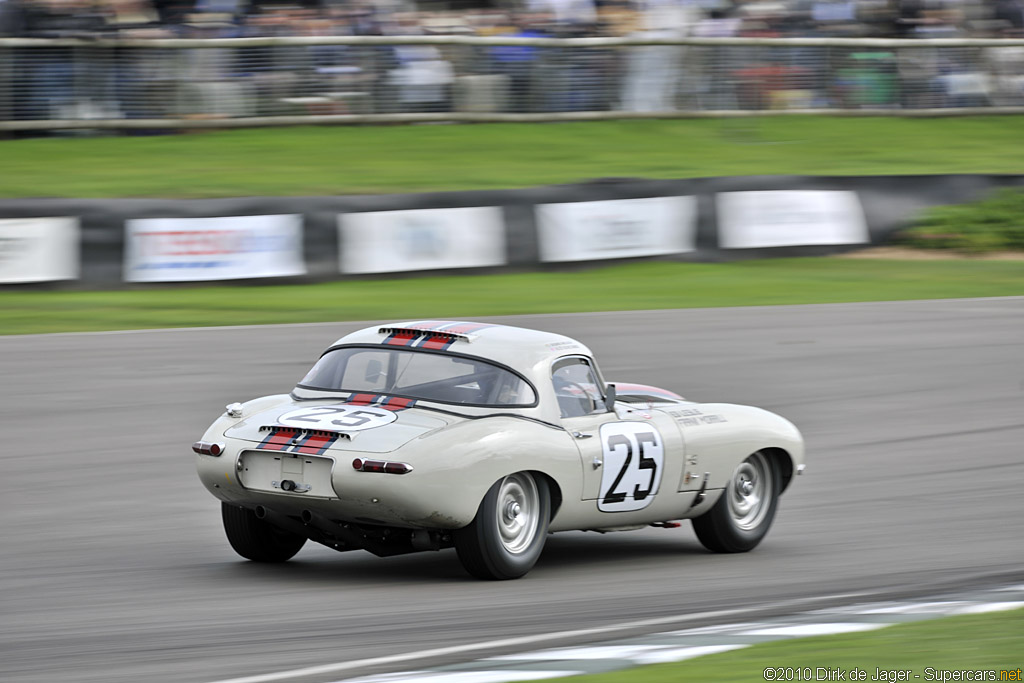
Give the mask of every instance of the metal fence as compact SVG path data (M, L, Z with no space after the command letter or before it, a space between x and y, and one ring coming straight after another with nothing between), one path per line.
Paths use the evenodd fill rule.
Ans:
M553 120L823 113L908 116L1024 112L1024 40L748 39L744 38L657 40L607 38L539 39L415 36L411 37L320 37L216 39L210 40L0 39L0 130L65 129L175 129L360 122Z

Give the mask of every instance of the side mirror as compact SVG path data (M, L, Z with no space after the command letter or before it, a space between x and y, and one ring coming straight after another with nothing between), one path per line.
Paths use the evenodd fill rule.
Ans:
M607 384L605 387L605 405L608 412L613 412L617 396L616 388L614 384Z

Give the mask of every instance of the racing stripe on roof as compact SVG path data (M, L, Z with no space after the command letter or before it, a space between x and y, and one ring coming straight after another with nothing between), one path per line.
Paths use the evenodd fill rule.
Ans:
M404 330L393 333L384 340L383 344L387 345L404 346L411 346L417 338L422 335L413 332Z
M419 344L420 348L435 350L445 350L449 348L455 340L454 337L438 335L431 335Z
M499 326L493 324L468 322L419 321L398 326L385 326L380 328L380 332L389 335L382 341L383 345L414 347L432 350L443 350L449 348L457 340L472 341L471 333Z

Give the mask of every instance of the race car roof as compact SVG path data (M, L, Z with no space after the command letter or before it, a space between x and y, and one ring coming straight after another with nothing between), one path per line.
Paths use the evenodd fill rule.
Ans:
M443 350L490 359L514 368L531 367L540 361L572 354L592 355L587 347L573 339L562 335L518 327L476 322L426 320L393 323L372 326L342 337L333 345L364 344L375 344L435 350Z

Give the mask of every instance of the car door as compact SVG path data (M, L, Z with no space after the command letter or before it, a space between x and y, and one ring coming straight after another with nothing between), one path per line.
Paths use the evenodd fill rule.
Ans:
M592 361L584 356L570 356L558 359L552 366L552 381L561 412L563 426L574 439L582 460L583 500L595 500L598 511L608 513L637 511L650 505L659 489L665 464L665 444L660 431L650 421L650 415L633 417L632 413L626 413L625 419L606 407L604 386Z

